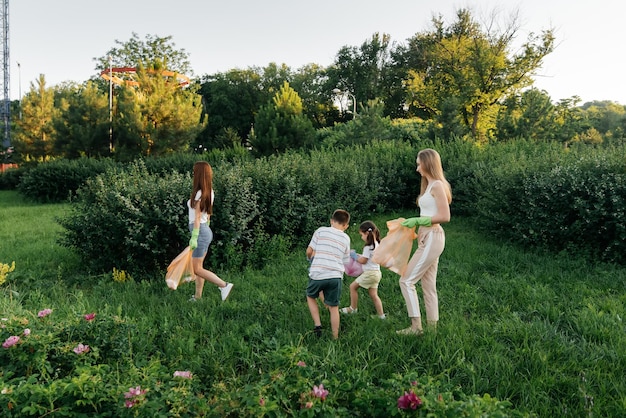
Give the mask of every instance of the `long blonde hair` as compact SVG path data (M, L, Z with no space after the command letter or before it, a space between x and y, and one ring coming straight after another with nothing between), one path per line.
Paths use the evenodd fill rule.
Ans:
M448 202L450 204L452 200L451 186L445 177L439 153L433 149L428 148L419 151L417 157L420 162L420 168L423 174L421 179L420 196L424 194L428 185L428 180L426 176L430 177L435 180L440 180L444 184ZM417 202L419 200L419 196Z
M211 215L213 206L212 197L212 185L213 173L212 168L208 162L204 161L199 161L194 164L193 171L193 187L190 199L192 207L198 190L201 190L200 211Z

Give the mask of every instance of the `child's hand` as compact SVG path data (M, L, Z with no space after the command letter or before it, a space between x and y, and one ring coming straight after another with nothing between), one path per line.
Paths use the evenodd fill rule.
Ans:
M358 260L359 256L353 248L350 252L350 258L356 261Z

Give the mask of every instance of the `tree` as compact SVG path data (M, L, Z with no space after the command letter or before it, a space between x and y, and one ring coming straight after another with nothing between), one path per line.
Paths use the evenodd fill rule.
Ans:
M334 63L328 68L327 73L332 85L331 89L337 88L351 92L360 104L366 103L370 100L378 99L384 101L389 96L388 89L388 84L385 79L387 68L390 62L390 35L375 33L370 40L365 42L359 47L344 46L338 51Z
M556 122L557 112L556 106L552 104L551 99L547 92L533 88L525 91L521 94L512 95L505 99L499 111L496 123L496 137L501 140L508 139L523 138L543 140L552 140L557 138L559 126Z
M16 132L14 144L16 152L23 156L29 156L38 160L45 160L53 156L55 130L53 125L53 121L58 111L55 107L54 102L54 89L46 87L45 77L42 73L36 83L30 82L30 91L22 98L22 118L16 122Z
M321 128L333 125L339 118L339 113L337 108L333 104L331 98L333 94L332 91L335 86L331 82L327 74L327 70L316 64L308 64L297 70L293 75L290 85L298 94L301 97L303 105L303 112L313 123L316 128Z
M193 140L204 127L201 117L202 112L201 103L201 97L191 89L181 89L178 84L161 76L160 71L156 68L154 74L149 74L140 66L138 72L139 87L124 86L120 87L117 99L117 108L113 120L113 125L115 153L121 159L130 159L140 156L157 156L180 150L188 149Z
M498 104L506 97L532 84L532 77L541 65L544 57L554 50L554 38L552 30L543 31L541 35L530 34L518 54L511 54L513 43L519 29L517 16L513 17L501 31L495 30L497 17L493 14L483 29L475 20L468 9L459 9L456 14L456 21L447 27L441 16L433 18L433 29L419 34L409 40L409 47L405 49L405 53L413 56L404 60L415 65L409 72L407 83L407 102L436 118L440 115L444 100L454 97L459 101L459 113L475 139L485 138L489 130L493 128Z
M261 87L261 76L253 69L242 70L234 69L224 73L219 73L210 76L206 76L202 79L199 91L202 96L204 113L208 118L208 123L197 139L196 144L208 149L229 147L233 145L220 140L226 130L234 130L239 137L243 139L248 137L256 113L261 105L268 102L271 97Z
M303 115L302 101L296 92L290 87L288 82L284 82L283 87L276 94L270 103L262 107L255 119L254 132L251 138L251 143L254 153L259 156L265 156L286 151L288 149L312 147L315 132L311 122L307 117Z
M190 77L193 75L188 55L184 49L177 49L172 41L172 36L163 37L147 34L145 40L141 40L137 33L133 32L131 39L125 42L114 40L119 47L112 47L103 57L93 58L96 63L96 69L99 73L110 68L110 66L117 67L133 67L153 68L155 63L162 63L164 69L176 72ZM109 63L109 56L111 60Z
M109 119L109 101L107 96L102 94L96 85L89 80L84 86L74 88L61 95L59 110L53 121L56 133L56 139L54 143L54 148L57 154L69 158L100 156L110 156Z

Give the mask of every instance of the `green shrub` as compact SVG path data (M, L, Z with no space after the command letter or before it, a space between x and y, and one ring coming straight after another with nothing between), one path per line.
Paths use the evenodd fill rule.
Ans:
M67 201L71 194L84 184L86 180L96 176L117 165L112 159L105 159L81 158L76 160L57 160L50 162L40 164L28 170L22 177L17 190L26 197L38 202L47 203Z
M59 220L65 231L60 240L61 244L75 249L84 259L86 266L101 272L111 272L114 267L131 273L132 277L141 278L163 270L184 247L188 238L186 201L191 185L191 177L175 173L160 177L149 175L142 161L130 165L126 170L114 169L96 177L88 179L84 187L78 190L69 215Z
M626 209L626 165L607 150L591 150L587 148L562 153L560 159L544 156L530 156L521 152L508 154L510 158L484 168L481 188L476 188L477 201L475 208L484 229L524 245L558 251L566 250L573 255L591 259L625 263L626 222L624 217Z
M27 171L29 169L26 167L19 167L17 168L11 168L0 174L0 190L16 190L22 177Z

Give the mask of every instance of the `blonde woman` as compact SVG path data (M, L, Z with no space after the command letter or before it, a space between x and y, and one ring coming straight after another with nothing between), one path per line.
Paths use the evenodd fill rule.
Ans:
M440 155L434 149L424 149L418 153L416 161L417 167L416 171L421 175L421 190L416 202L420 209L420 216L403 220L402 225L409 228L418 227L417 235L418 246L399 281L401 291L406 303L408 315L411 319L411 327L397 331L398 334L409 335L421 335L423 331L419 302L416 287L417 281L421 282L428 326L436 327L439 317L438 298L436 286L436 282L439 258L445 248L445 233L440 224L450 222L450 205L452 198L450 185L444 175Z

